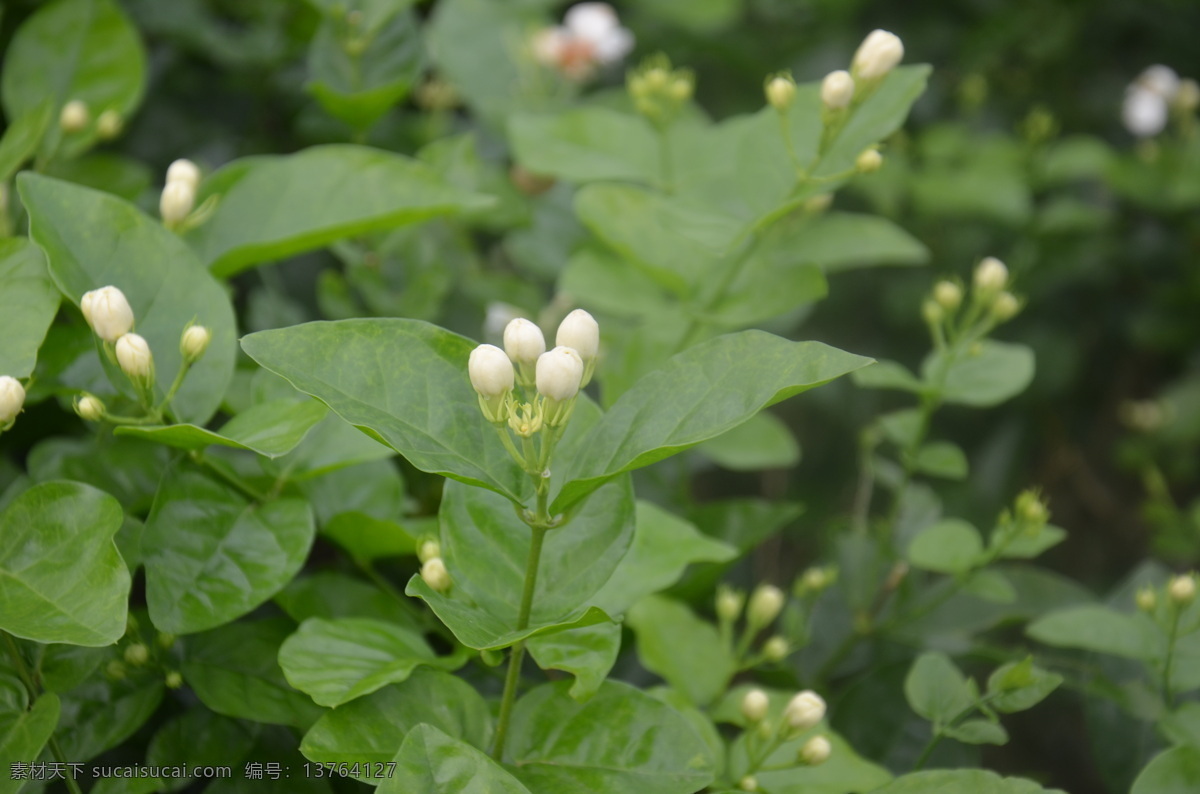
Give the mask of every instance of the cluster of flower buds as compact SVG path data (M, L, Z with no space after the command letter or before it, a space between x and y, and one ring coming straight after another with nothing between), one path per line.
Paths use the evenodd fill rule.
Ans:
M1148 585L1139 588L1135 595L1135 602L1139 610L1152 615L1157 615L1160 604L1166 604L1168 609L1177 615L1178 611L1192 604L1197 594L1197 574L1193 571L1187 573L1171 577L1164 587L1158 588Z
M745 654L753 641L762 630L770 626L781 613L786 603L786 594L776 586L762 583L751 593L748 602L745 593L725 585L718 586L714 607L718 621L719 633L728 647L732 648L734 624L742 617L745 607L745 627L737 649L739 657ZM783 661L793 650L787 639L781 635L771 635L764 641L757 656L751 657L745 666L751 666L760 662L777 663Z
M451 578L441 554L440 543L435 539L427 537L418 542L417 555L421 564L420 575L431 588L438 592L447 592L451 586Z
M166 227L173 229L179 227L192 212L195 205L196 194L201 175L198 167L189 160L181 159L172 162L167 171L166 182L160 198L160 214Z
M760 756L764 759L773 750L785 741L796 739L819 725L826 715L826 703L818 694L810 690L799 692L790 699L777 720L770 719L770 701L767 693L759 689L750 689L744 694L740 706L741 714L747 725L748 739L755 743L762 741L768 742L767 751ZM814 766L824 763L831 755L832 747L826 736L816 735L808 738L799 748L795 761L798 765ZM758 783L752 774L742 778L739 787L745 791L758 791Z
M627 90L636 110L657 126L664 126L676 118L693 95L695 87L695 77L691 70L680 68L675 70L667 56L659 54L645 59L637 69L629 72L626 79Z
M816 596L836 583L838 576L838 570L836 566L814 566L805 570L797 580L794 586L794 591L797 596Z
M8 375L0 376L0 431L6 430L11 427L24 405L26 395L24 387L16 378Z
M468 364L470 382L477 393L481 410L487 419L501 429L505 424L519 437L528 439L545 427L560 428L569 420L579 391L589 382L593 374L599 346L599 327L593 317L583 309L576 309L565 317L557 331L555 348L547 351L544 336L537 325L523 318L511 319L503 333L504 349L486 343L472 350ZM524 402L517 399L516 386L527 392L536 388L536 396Z
M1182 116L1191 115L1200 105L1200 86L1195 79L1181 79L1172 68L1162 65L1153 65L1146 69L1127 87L1122 107L1122 120L1128 130L1138 138L1147 138L1155 136L1162 132L1172 111Z
M534 59L574 82L582 82L591 78L600 68L621 61L632 49L635 41L632 33L621 25L615 10L609 4L601 2L584 2L571 7L564 16L563 24L537 31L530 42Z
M976 266L972 281L972 301L968 316L967 326L984 316L989 326L1010 320L1021 310L1021 302L1014 294L1007 290L1009 275L1007 267L996 257L986 257ZM922 305L922 317L932 327L940 328L944 324L953 321L964 300L964 291L961 285L953 281L943 280L936 284L931 294Z

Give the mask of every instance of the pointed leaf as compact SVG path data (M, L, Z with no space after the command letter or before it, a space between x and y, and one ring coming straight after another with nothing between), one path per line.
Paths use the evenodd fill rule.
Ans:
M705 706L722 693L737 670L736 660L729 654L714 625L698 617L685 605L672 599L651 595L637 603L628 613L627 620L638 636L637 650L639 659L646 668L660 676L697 706Z
M530 172L581 183L600 180L633 181L653 184L661 178L659 147L654 130L644 118L600 107L584 107L557 114L514 114L508 121L508 133L514 156L519 163Z
M905 695L911 708L919 715L937 724L948 723L975 704L976 698L968 681L949 657L942 653L926 652L916 659L906 678L904 686Z
M259 404L237 415L216 432L190 424L178 424L163 426L118 426L114 432L118 435L129 435L180 449L197 450L213 445L249 450L270 458L276 458L289 452L299 444L313 427L325 417L327 410L323 404L316 401L275 400Z
M1137 777L1132 786L1131 794L1191 794L1200 789L1200 749L1186 746L1172 748L1156 755Z
M569 692L574 699L582 701L591 697L603 682L617 660L621 642L621 626L616 623L599 623L594 625L541 634L531 637L527 643L527 650L542 670L556 669L572 674L576 679Z
M39 350L59 308L60 294L48 275L45 259L41 251L26 238L0 239L0 316L5 318L5 342L0 348L0 373L21 379L28 377L34 370Z
M529 790L501 766L482 752L459 740L452 738L431 725L422 724L409 731L394 759L396 766L395 775L385 780L378 788L380 794L486 794L530 794Z
M1051 646L1077 648L1134 659L1148 659L1158 652L1157 629L1139 616L1118 612L1100 605L1082 605L1058 610L1045 615L1027 626L1026 634L1032 638Z
M12 777L17 761L30 765L37 759L58 723L60 707L59 697L52 693L45 693L38 698L30 710L10 710L0 709L0 755L6 762L0 770L0 794L17 794L25 784L24 780Z
M979 563L984 550L982 538L974 527L960 519L945 519L923 529L915 536L909 546L907 556L913 566L926 570L949 574L965 573Z

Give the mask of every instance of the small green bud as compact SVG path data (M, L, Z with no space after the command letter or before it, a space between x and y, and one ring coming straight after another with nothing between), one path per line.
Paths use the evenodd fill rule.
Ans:
M114 680L121 680L125 678L127 673L127 669L124 663L115 659L108 662L105 668L105 672L108 677Z
M1039 493L1033 489L1022 491L1018 496L1015 505L1017 515L1020 520L1027 523L1038 525L1044 525L1049 519L1049 510Z
M755 792L759 791L759 785L757 779L752 775L747 775L740 780L738 786L742 791L751 792Z
M1007 286L1009 274L1007 267L998 259L994 257L986 257L977 266L973 277L975 290L988 294L998 293Z
M81 100L75 99L64 104L60 112L59 125L62 131L69 134L79 132L86 128L90 120L90 112L86 103Z
M451 587L451 577L441 557L434 557L424 562L421 568L420 575L431 588L439 592L446 592Z
M870 148L863 151L856 159L855 166L858 173L865 174L869 174L877 171L883 166L883 157L877 149Z
M74 407L76 413L82 418L87 421L97 422L103 419L106 414L106 407L100 399L93 395L87 393L83 393L75 400Z
M435 538L430 536L426 536L419 541L417 548L417 556L420 562L424 563L434 558L441 556L441 550L439 541Z
M931 326L940 325L943 321L945 317L945 311L941 305L934 299L928 299L923 302L921 312L924 322Z
M944 309L949 312L955 311L961 304L963 296L962 288L957 284L948 280L938 281L934 288L933 295L934 300Z
M169 633L159 633L156 637L156 641L159 646L164 649L170 649L176 643L176 635Z
M767 101L772 107L781 112L787 110L794 100L796 92L796 85L793 78L788 74L780 74L769 79L764 90Z
M1136 604L1139 610L1148 613L1152 613L1156 609L1157 603L1157 596L1156 591L1152 588L1148 586L1139 589L1136 594L1135 599Z
M504 655L502 651L485 649L480 651L480 657L482 662L489 667L498 667L504 660Z
M723 621L732 623L740 617L745 601L745 594L726 585L721 585L718 589L715 605L717 616Z
M125 661L134 666L141 666L147 663L150 657L148 648L143 643L136 643L127 647L124 652L124 657Z
M770 662L779 662L783 660L788 656L790 649L788 642L784 637L776 635L768 639L764 645L762 650L764 658Z
M783 592L777 587L767 584L762 584L757 587L751 595L747 609L747 621L752 630L766 626L773 622L783 609L786 598Z
M167 688L174 690L179 689L183 683L183 678L180 672L175 670L172 670L167 673L165 677L165 684Z
M1019 312L1021 307L1018 299L1011 293L1003 290L995 299L991 308L991 313L994 319L998 322L1004 322L1012 318Z

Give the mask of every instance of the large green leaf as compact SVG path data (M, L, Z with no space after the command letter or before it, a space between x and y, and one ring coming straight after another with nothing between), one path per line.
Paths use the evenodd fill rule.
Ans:
M363 319L312 323L244 336L242 348L261 365L285 378L299 390L317 397L346 421L365 430L406 457L417 468L483 486L517 500L530 491L527 476L513 463L493 428L484 419L467 375L467 361L474 342L425 322L400 319Z
M123 290L134 312L137 332L147 340L154 354L159 391L166 393L175 377L182 359L178 344L185 325L191 320L210 328L213 337L205 355L194 366L172 402L179 419L203 424L216 411L232 379L235 355L235 322L229 297L219 283L197 262L195 256L175 235L128 203L115 196L26 172L18 177L18 187L30 217L31 238L46 252L51 276L68 299L77 304L85 292L111 284ZM114 367L114 382L126 389L125 378Z
M51 482L33 486L19 495L0 516L0 630L43 643L62 642L88 646L101 646L115 643L125 632L131 577L113 540L124 518L118 501L93 487L73 482Z
M936 652L927 652L917 658L907 676L904 685L905 695L912 710L937 725L945 725L973 706L977 699L975 690L947 655Z
M309 695L320 705L334 707L375 691L389 684L406 680L418 665L425 664L454 668L463 661L460 657L439 658L420 634L409 629L368 618L346 618L335 620L311 618L284 642L279 651L279 664L290 684Z
M515 114L508 121L508 135L515 159L531 172L581 183L600 180L626 180L654 184L661 178L659 146L654 130L644 118L599 107L584 107L557 114L539 113Z
M5 318L4 344L0 346L0 374L24 379L33 372L39 349L59 308L60 294L48 276L44 255L26 238L0 239L0 316Z
M725 647L714 625L698 617L684 603L660 596L650 596L637 603L628 613L627 620L638 636L637 652L639 659L647 669L659 675L675 689L688 697L689 701L698 706L707 705L723 692L737 669L736 661Z
M586 437L561 482L565 482L552 507L556 513L570 508L619 473L646 466L729 430L764 408L865 365L871 361L816 342L793 342L759 331L745 331L720 337L690 348L672 358L660 369L642 378L614 404Z
M432 725L420 724L408 732L394 759L396 767L394 776L388 777L378 788L380 794L487 794L530 794L529 790L499 764L467 743L449 736Z
M540 685L521 698L514 709L505 761L515 765L514 772L532 791L575 792L603 791L607 794L692 794L710 783L714 775L707 757L707 747L686 718L667 705L626 684L608 680L591 699L581 704L568 696L569 682Z
M1160 653L1157 630L1144 616L1118 612L1100 605L1081 605L1051 612L1027 626L1026 632L1030 637L1051 646L1084 649L1134 659L1149 659Z
M283 588L302 567L316 532L310 507L303 500L287 498L256 505L230 486L181 465L167 472L145 526L142 542L146 572L146 596L151 620L159 630L183 635L216 627L251 611Z
M197 450L213 445L249 450L271 458L275 458L290 452L326 414L326 406L316 401L275 400L257 405L237 415L216 432L190 424L179 424L163 426L122 426L115 429L115 434L133 436L180 449Z
M816 265L828 274L864 266L879 265L920 265L928 260L929 250L918 240L893 222L878 216L839 212L830 212L813 216L801 214L789 217L774 224L765 234L756 255L766 261L768 272L800 262Z
M966 769L917 772L898 778L888 785L872 790L872 794L964 794L968 792L973 794L1066 794L1056 789L1047 789L1029 780L1011 777L1002 778L994 773L985 770Z
M214 713L202 705L197 705L169 721L156 732L147 749L145 758L147 765L184 767L190 769L202 766L230 766L235 768L244 760L254 746L254 736L250 727L243 723ZM197 779L192 777L175 777L167 780L160 780L148 790L169 792L185 789Z
M54 735L67 759L80 762L87 761L105 751L119 745L136 732L153 714L161 702L164 691L161 675L152 675L147 672L137 672L118 681L105 676L93 676L76 688L60 695L61 705L59 726Z
M36 109L49 99L56 110L68 101L81 100L88 104L92 123L72 141L72 150L95 139L95 120L104 110L114 110L127 119L140 103L145 81L145 54L137 32L116 3L109 0L58 0L45 5L21 25L10 44L3 64L2 95L5 112L10 121Z
M584 700L592 696L603 682L617 660L621 642L621 629L620 624L605 622L592 625L535 635L528 640L527 649L534 660L543 670L556 669L572 674L576 679L570 690L570 695L578 700Z
M983 541L977 530L967 522L960 519L945 519L923 529L914 537L907 550L907 558L913 566L926 570L949 574L961 574L978 565L983 555Z
M55 106L48 98L38 106L11 120L0 140L0 182L6 183L35 152L40 144L54 117Z
M30 453L28 460L29 475L37 482L64 479L87 483L116 497L128 514L143 514L150 509L164 469L168 464L170 452L165 448L139 440L99 434L91 438L50 438L38 443Z
M986 340L964 354L957 350L933 353L923 362L922 375L927 381L935 382L934 374L942 367L941 356L956 355L946 373L941 396L945 402L976 407L988 407L996 405L1022 392L1032 380L1035 372L1035 358L1033 350L1023 345Z
M1151 760L1134 782L1130 794L1192 794L1200 789L1200 748L1181 746L1164 751Z
M293 631L293 625L286 617L229 624L218 629L186 638L184 645L183 676L203 703L218 714L263 723L289 725L303 730L312 725L324 711L307 696L289 685L276 659L281 645Z
M488 199L453 188L424 164L393 153L352 144L314 146L292 155L266 155L233 162L204 182L197 200L216 195L220 200L212 217L185 237L215 275L228 276L262 262L279 260L350 236L391 228L486 205Z
M26 780L12 777L15 762L31 763L36 760L55 729L59 719L60 703L58 696L52 693L46 693L39 697L30 710L0 708L0 757L7 761L0 770L0 794L16 794L25 784Z
M352 617L371 618L396 624L411 629L418 629L417 624L413 617L398 600L381 589L360 579L333 571L323 571L309 576L296 577L285 589L275 596L274 601L297 623L313 618L335 619Z
M432 726L479 749L485 749L491 738L491 717L487 704L474 688L458 677L432 668L420 667L403 683L390 686L325 713L304 736L300 748L305 756L314 762L361 763L389 762L395 756L407 733L422 723ZM380 782L365 779L373 784Z
M744 423L721 435L702 443L698 448L699 452L722 467L734 471L756 471L765 469L788 468L795 466L800 460L801 453L799 445L787 424L772 413L764 411L754 415Z

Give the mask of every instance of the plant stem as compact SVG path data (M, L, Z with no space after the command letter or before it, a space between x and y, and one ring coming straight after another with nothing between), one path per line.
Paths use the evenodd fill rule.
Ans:
M9 653L17 670L18 675L27 689L31 703L37 700L40 695L40 689L35 678L29 670L24 658L12 635L7 632L1 632L4 636ZM51 734L48 740L48 744L54 757L63 768L69 770L68 775L64 775L64 781L71 794L81 794L81 790L74 778L72 769L69 765L63 752L55 737Z
M1169 711L1173 706L1173 696L1170 682L1175 653L1176 642L1182 609L1173 605L1171 622L1168 634L1168 641L1162 677L1162 694L1165 706Z
M520 670L525 651L525 643L522 639L514 645L512 649L498 718L492 757L498 761L502 760L510 721L520 675ZM528 627L544 538L548 529L544 526L531 526L532 537L525 575L524 585L516 629L521 632ZM545 508L547 500L544 493L538 492L538 518L548 520Z
M197 453L192 456L194 461L203 466L222 480L255 502L264 503L269 501L265 495L245 483L239 478L231 474L222 467L216 464L202 453Z

